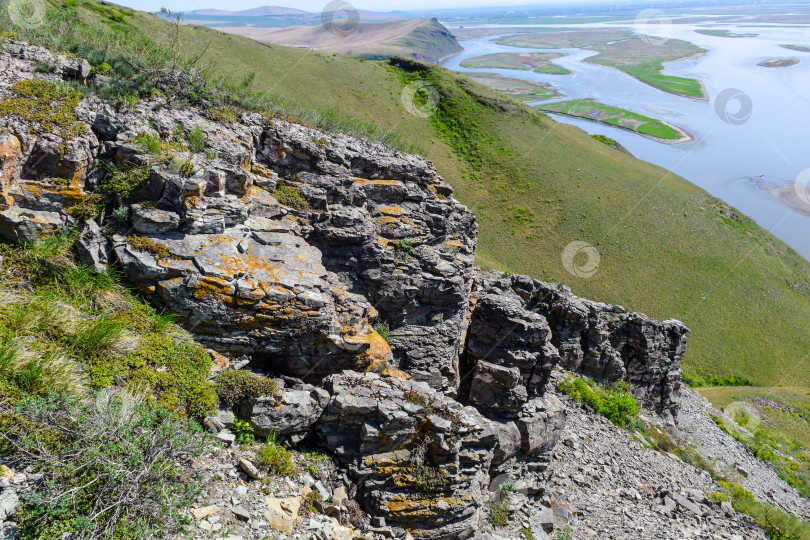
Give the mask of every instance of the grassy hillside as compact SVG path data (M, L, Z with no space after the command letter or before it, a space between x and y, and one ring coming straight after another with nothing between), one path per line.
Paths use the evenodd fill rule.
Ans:
M415 149L433 161L446 180L456 188L456 197L476 212L480 223L479 264L567 284L579 295L621 305L660 318L680 318L693 330L685 366L694 373L744 376L763 386L810 386L810 266L793 251L745 217L679 177L613 149L573 127L562 124L462 76L434 67L408 74L387 64L260 43L206 28L180 27L179 50L183 56L196 57L213 74L225 74L235 85L270 94L282 113L305 115L311 121L357 129L386 138L403 148ZM59 41L98 64L115 51L94 46L105 38L98 28L88 34L71 14L60 26L22 37ZM171 25L149 14L118 14L122 24L80 6L76 7L87 20L102 17L121 39L114 45L125 48L133 25L157 43L173 45ZM578 239L594 245L602 256L598 271L590 278L579 278L565 270L562 259L564 248ZM426 119L407 112L401 98L406 82L422 78L437 89L440 100L434 114ZM159 58L152 42L138 42L137 55ZM257 103L264 102L246 90L240 95Z
M395 56L417 58L437 62L446 57L462 50L452 35L435 19L408 19L382 22L359 22L356 28L343 31L334 31L331 25L297 26L280 29L272 29L245 27L229 27L222 30L242 35L261 41L296 47L303 47L315 50L333 52L368 59L385 59Z

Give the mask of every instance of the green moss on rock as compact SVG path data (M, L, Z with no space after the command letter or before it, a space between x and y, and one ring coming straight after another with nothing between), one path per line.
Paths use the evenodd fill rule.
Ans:
M47 81L35 80L26 80L15 83L10 89L11 95L0 101L0 116L15 116L27 124L34 135L54 134L62 140L67 141L88 131L86 125L78 121L75 110L81 98L81 94L68 86Z

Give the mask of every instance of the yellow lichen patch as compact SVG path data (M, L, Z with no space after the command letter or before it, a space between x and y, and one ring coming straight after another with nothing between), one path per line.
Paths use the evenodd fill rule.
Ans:
M275 175L270 169L263 165L256 163L252 163L252 172L257 175L265 178L269 178Z
M201 201L200 197L195 194L188 193L183 196L183 205L185 209L195 208L200 206Z
M393 359L393 355L389 345L382 336L369 325L367 325L359 332L354 328L349 329L344 328L342 333L345 340L354 344L363 345L367 345L367 348L359 355L358 364L363 370L379 372L388 368L389 364Z
M460 510L466 506L464 502L452 497L424 494L426 495L397 496L387 504L389 511L393 514L399 514L400 519L404 517L402 514L413 516L424 515L433 512L432 508L443 502L450 506L451 509Z
M156 289L157 288L153 285L145 283L136 283L136 287L145 295L150 295L154 293Z
M353 178L354 183L358 185L388 186L401 186L402 184L399 180L370 180L359 178Z
M20 143L16 136L8 134L0 137L0 181L2 184L2 197L0 200L0 206L5 207L13 205L14 199L8 193L8 187L16 173L19 167L19 163L23 156Z
M222 263L215 266L220 270L231 276L242 273L253 274L262 271L273 281L278 282L284 274L280 266L274 265L263 259L253 256L244 257L234 256L235 257L220 255Z
M193 290L192 295L195 299L201 300L207 297L212 296L220 298L226 295L229 296L234 293L234 288L229 283L222 279L209 276L202 276Z
M394 216L398 216L403 214L402 208L398 206L384 206L383 205L375 207L374 212L386 215Z

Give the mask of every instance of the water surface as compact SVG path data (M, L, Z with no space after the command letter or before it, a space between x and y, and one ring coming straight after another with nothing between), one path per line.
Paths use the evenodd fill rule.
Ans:
M673 123L689 132L697 140L676 145L662 144L623 130L590 121L555 115L558 121L575 125L592 134L602 134L617 140L636 156L680 175L745 213L810 260L810 217L795 212L765 191L762 187L768 184L783 185L794 181L810 164L810 54L781 48L781 44L810 45L810 29L806 27L738 25L672 25L649 33L689 41L710 51L700 58L667 64L667 74L703 80L710 100L700 100L677 96L654 88L614 69L581 62L597 52L577 49L525 49L499 45L493 42L498 36L462 41L465 52L446 60L444 67L463 72L490 72L530 81L550 83L567 95L552 101L576 98L590 98ZM462 68L459 64L465 59L485 54L522 51L565 52L569 55L552 61L574 72L569 75L540 74L529 70L485 69ZM752 104L751 116L741 125L726 123L715 111L716 98L724 89L737 89L749 96ZM694 31L707 28L722 28L737 33L758 33L758 37L732 38L705 36ZM785 68L764 68L757 65L760 61L776 57L795 57L801 60L799 64ZM728 110L733 114L739 110L739 102L731 101ZM615 25L566 25L565 28L607 26Z

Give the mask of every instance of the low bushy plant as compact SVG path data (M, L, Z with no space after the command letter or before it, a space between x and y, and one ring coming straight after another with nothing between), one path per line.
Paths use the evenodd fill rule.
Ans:
M272 195L277 199L279 203L290 208L301 211L305 211L310 208L309 203L303 197L297 189L292 186L287 184L282 181L279 181Z
M191 521L182 510L190 505L199 491L199 479L188 463L188 458L200 456L205 451L205 438L198 425L181 420L167 412L150 404L144 395L110 391L98 393L90 400L81 400L60 395L27 398L14 410L2 408L0 416L15 419L14 423L2 421L4 429L0 430L0 445L6 452L6 459L17 469L34 468L43 478L38 489L23 496L18 521L22 538L42 540L61 537L65 533L77 538L87 539L172 537Z
M257 465L265 470L273 476L285 476L290 477L295 474L295 467L292 458L292 453L286 448L279 444L276 433L271 433L267 438L265 442L260 448L257 454L256 461Z
M162 140L157 134L153 134L146 132L141 132L136 136L135 141L136 146L141 153L153 155L160 155L162 152Z
M606 417L613 423L622 427L633 421L640 411L640 407L636 399L630 392L629 385L624 381L620 381L603 390L578 377L568 376L558 384L558 389L566 393L577 403L587 403L598 413Z
M489 510L487 517L488 522L495 527L500 528L508 525L509 517L509 512L510 510L508 501L492 501Z
M232 370L219 373L213 382L220 402L228 406L234 406L250 398L265 396L273 396L278 394L279 390L277 383L271 378L259 376L245 370Z
M374 329L386 342L390 342L391 333L388 327L384 324L379 324Z
M255 439L254 429L248 419L239 418L237 417L234 422L233 429L235 436L235 443L241 445L246 446L253 442Z
M196 126L185 136L190 150L196 153L200 153L204 151L206 146L206 137L204 132L200 126Z

